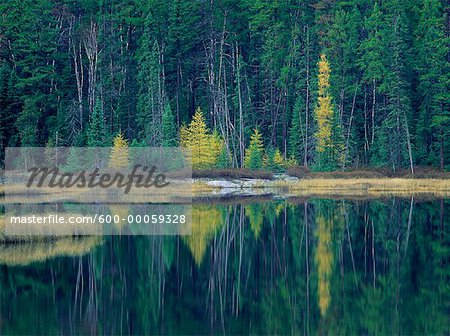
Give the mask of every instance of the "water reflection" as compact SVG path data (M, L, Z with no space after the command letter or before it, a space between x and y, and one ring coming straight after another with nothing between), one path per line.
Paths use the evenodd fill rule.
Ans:
M62 242L55 253L32 252L32 245L3 245L0 251L0 333L120 334L201 334L216 333L239 334L249 333L266 334L448 334L450 330L450 225L448 217L450 202L446 200L387 199L370 201L324 200L277 201L258 203L213 205L195 204L192 213L192 236L111 236L91 246L83 253L70 253L77 245ZM126 212L126 209L111 208L112 213Z

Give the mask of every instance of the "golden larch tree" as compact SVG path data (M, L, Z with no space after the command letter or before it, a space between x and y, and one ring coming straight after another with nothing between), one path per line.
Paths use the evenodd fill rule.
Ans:
M197 266L200 267L206 252L211 241L214 237L216 233L223 226L222 214L217 206L209 205L195 205L192 209L192 217L191 234L182 236L184 237L182 238L188 247Z
M330 75L331 71L330 66L325 54L321 54L319 63L318 64L318 98L317 105L315 109L315 116L318 128L315 134L316 140L317 163L320 169L325 170L335 170L342 162L343 143L341 137L339 124L334 109L330 92Z
M323 317L326 313L331 303L331 297L330 280L333 268L333 257L331 237L331 224L325 217L323 214L316 214L316 220L317 230L316 234L318 239L315 257L315 262L317 266L318 278L318 295L320 312Z
M189 150L188 154L192 164L193 168L208 168L214 166L216 162L222 146L222 141L217 133L211 134L207 126L202 112L200 108L197 108L191 122L188 126L183 126L180 130L180 145Z
M115 169L128 167L129 163L129 147L128 142L120 131L115 137L113 143L113 148L110 155L109 166L111 168L115 168Z

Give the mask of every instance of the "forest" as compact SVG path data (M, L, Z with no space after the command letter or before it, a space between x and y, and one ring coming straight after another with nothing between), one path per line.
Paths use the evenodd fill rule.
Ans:
M310 166L318 170L341 170L350 167L386 167L393 170L430 166L449 170L450 164L450 4L444 0L177 0L79 0L5 0L0 5L0 139L2 148L20 146L180 146L193 149L193 167L244 167L255 169L265 167L299 165Z

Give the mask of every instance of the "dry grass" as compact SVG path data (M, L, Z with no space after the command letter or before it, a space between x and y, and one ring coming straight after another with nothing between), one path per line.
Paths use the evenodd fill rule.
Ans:
M49 259L61 256L81 256L89 252L94 248L102 243L102 237L96 236L90 236L92 237L62 238L50 241L46 241L0 244L0 264L11 266L25 266L35 262L42 262Z
M252 192L256 192L260 189L268 190L279 189L273 193L290 196L325 195L359 196L402 195L426 194L446 197L450 196L450 178L412 178L408 177L396 178L383 177L377 172L366 172L362 174L358 172L311 173L302 169L297 169L295 174L304 177L295 182L280 180L275 181L255 180L251 188ZM164 203L182 199L188 200L192 197L207 197L220 193L221 187L208 185L206 181L178 181L160 190L165 194L158 194L153 191L146 194L146 190L142 190L142 194L126 195L119 196L112 194L108 197L102 195L101 202L108 203L137 203L160 202ZM43 194L27 197L22 188L11 186L12 190L17 192L9 192L3 202L8 203L49 203L69 201L83 203L99 202L100 198L95 195L88 195L82 191L70 193L49 192L45 190Z
M450 180L446 179L413 179L395 178L373 179L344 179L318 178L316 179L303 179L297 182L291 182L279 181L273 184L278 187L287 188L290 195L301 196L312 195L353 195L357 196L368 195L404 195L427 194L435 194L441 196L450 196Z
M197 186L190 180L173 180L169 185L163 188L152 188L132 189L129 194L124 194L122 189L106 189L96 188L95 190L87 188L75 188L65 189L44 187L39 189L37 194L35 188L30 191L26 186L19 184L7 186L7 192L4 196L4 202L9 203L51 203L64 202L93 203L101 202L106 203L158 203L156 202L164 203L171 202L175 199L181 198L189 198L196 189L204 188L204 186Z

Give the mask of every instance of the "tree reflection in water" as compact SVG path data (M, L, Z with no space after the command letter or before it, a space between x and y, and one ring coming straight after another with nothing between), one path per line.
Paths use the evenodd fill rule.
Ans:
M314 334L318 333L369 334L445 334L450 332L450 225L449 220L450 202L445 200L390 199L380 200L324 200L314 199L239 204L193 205L192 236L109 236L82 253L70 253L75 244L58 245L58 249L31 245L2 245L0 249L0 330L2 334L20 333L103 334L199 334L224 332L234 334ZM110 212L125 212L117 208Z

